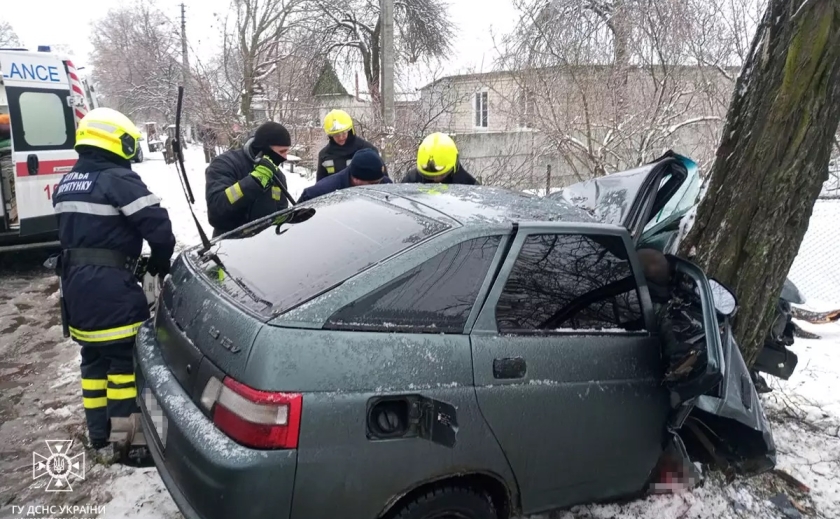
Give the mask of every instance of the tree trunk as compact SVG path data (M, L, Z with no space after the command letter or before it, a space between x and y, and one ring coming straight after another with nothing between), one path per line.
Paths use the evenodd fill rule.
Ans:
M614 2L613 15L608 24L613 34L614 39L613 76L612 80L615 98L616 118L616 127L623 122L628 115L628 82L631 57L629 47L633 29L630 17L630 8L624 0Z
M240 109L245 119L246 128L250 129L253 124L253 116L252 105L254 94L253 62L247 60L244 67L243 80L243 84L240 102Z
M365 73L367 83L373 106L380 106L381 93L380 90L381 52L382 14L380 12L377 22L372 33L369 49L369 54L364 55Z
M737 82L706 194L698 209L695 224L681 245L681 253L694 259L707 273L732 289L738 298L740 308L735 325L735 333L748 364L752 365L770 325L776 301L805 234L815 201L826 178L833 137L840 121L840 0L770 0L763 21L756 34L748 60Z

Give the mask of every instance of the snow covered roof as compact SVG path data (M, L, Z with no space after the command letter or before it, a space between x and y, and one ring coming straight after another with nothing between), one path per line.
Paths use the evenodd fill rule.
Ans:
M569 70L570 66L561 66L525 68L516 70L501 70L476 73L457 74L441 77L417 89L420 91L424 90L444 82L497 79L529 72L547 72ZM603 70L613 67L609 65L591 64L593 65L577 65L573 67L578 70ZM696 70L706 68L712 68L707 66L683 65L678 65L670 68L679 68L687 70ZM740 71L740 67L722 67L727 71L736 75ZM630 65L630 69L644 69L646 66L636 65Z

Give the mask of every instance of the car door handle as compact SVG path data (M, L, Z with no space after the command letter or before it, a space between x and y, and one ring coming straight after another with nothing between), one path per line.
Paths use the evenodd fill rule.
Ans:
M39 171L39 160L37 154L29 154L27 157L27 167L29 175L37 175Z
M524 378L527 370L526 363L524 359L520 357L516 357L512 358L498 358L493 360L493 370L494 378L499 379L509 379Z

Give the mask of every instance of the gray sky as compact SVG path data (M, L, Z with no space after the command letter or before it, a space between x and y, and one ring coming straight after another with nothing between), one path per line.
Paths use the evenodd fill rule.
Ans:
M68 44L76 54L75 65L79 68L85 66L92 47L89 41L93 22L107 13L102 5L115 6L126 4L126 0L4 0L0 17L11 24L26 46L35 50L39 44ZM516 14L509 0L449 0L450 18L457 27L454 53L438 74L450 74L466 70L490 70L494 56L491 31L496 35L509 31L515 22ZM222 36L213 16L214 12L225 13L231 0L184 0L187 16L187 32L191 50L201 60L218 48ZM174 22L180 18L180 0L156 0L153 4ZM420 87L432 75L432 71L418 70L412 74L411 83Z

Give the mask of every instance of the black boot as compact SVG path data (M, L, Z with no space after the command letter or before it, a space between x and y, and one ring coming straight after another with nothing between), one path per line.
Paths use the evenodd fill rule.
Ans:
M147 447L145 446L131 446L121 460L122 464L129 466L141 468L144 467L155 467L153 459Z

